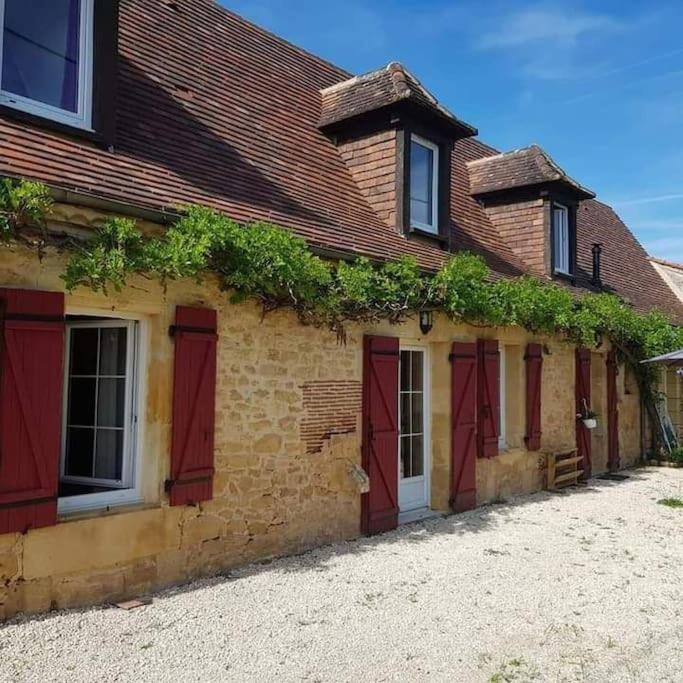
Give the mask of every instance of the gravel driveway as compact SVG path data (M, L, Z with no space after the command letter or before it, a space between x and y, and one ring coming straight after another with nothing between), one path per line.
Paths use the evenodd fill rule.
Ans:
M410 525L386 535L320 549L299 557L246 567L229 575L158 594L152 605L128 612L113 608L56 613L39 618L20 618L0 628L0 680L5 681L271 681L522 681L683 681L683 511L656 504L667 496L683 497L683 470L635 470L625 482L593 480L588 488L565 494L540 493L459 515Z

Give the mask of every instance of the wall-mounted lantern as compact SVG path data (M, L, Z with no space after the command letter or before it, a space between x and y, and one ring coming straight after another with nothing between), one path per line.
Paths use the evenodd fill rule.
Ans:
M424 335L426 335L432 330L433 326L433 310L421 310L419 316L419 325L421 330Z

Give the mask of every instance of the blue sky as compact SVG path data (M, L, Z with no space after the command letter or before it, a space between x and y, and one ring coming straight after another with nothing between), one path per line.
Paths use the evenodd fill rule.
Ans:
M314 0L222 0L228 8L352 72L362 73L394 60L402 61L451 111L479 128L481 139L505 151L535 142L546 148L571 176L593 189L621 215L653 255L683 262L683 40L680 28L683 23L683 4L680 0L642 1L629 0L533 2L502 0L346 0L342 3Z

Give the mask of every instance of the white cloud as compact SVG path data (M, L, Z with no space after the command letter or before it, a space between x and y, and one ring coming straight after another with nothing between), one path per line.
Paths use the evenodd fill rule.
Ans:
M482 49L505 49L526 47L540 42L549 43L548 50L559 43L565 46L575 44L585 34L600 32L616 32L623 29L623 25L615 19L606 15L572 12L554 8L535 7L519 11L500 21L500 29L482 35L477 44Z

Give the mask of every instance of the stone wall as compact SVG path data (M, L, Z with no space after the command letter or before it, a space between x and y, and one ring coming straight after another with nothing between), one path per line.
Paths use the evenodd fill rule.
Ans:
M20 611L34 612L124 598L252 561L300 551L321 544L358 536L360 523L360 495L349 470L360 463L360 389L362 381L362 336L366 333L400 336L402 344L426 346L431 360L431 508L447 513L450 482L450 347L453 340L470 341L482 336L498 339L505 353L506 391L506 444L498 458L477 462L478 502L482 504L544 487L543 459L540 453L528 453L524 446L524 348L530 340L546 344L543 375L542 452L574 447L574 348L560 341L534 337L519 329L496 330L457 326L438 316L431 334L423 336L414 320L398 327L384 324L373 327L350 326L345 345L329 332L300 325L293 314L283 311L265 316L252 302L233 306L213 281L171 283L166 290L140 277L123 291L106 297L82 289L66 296L67 312L135 314L144 321L147 352L141 443L143 504L131 507L61 516L58 526L0 537L0 619ZM163 485L169 470L173 343L167 332L177 305L210 305L218 310L219 328L214 499L194 507L169 507ZM0 285L60 291L64 256L51 250L41 260L21 246L2 250ZM632 463L639 453L639 418L637 396L624 394L623 372L620 387L623 461ZM604 365L604 353L595 353L595 366ZM79 215L92 221L98 218L84 209Z

